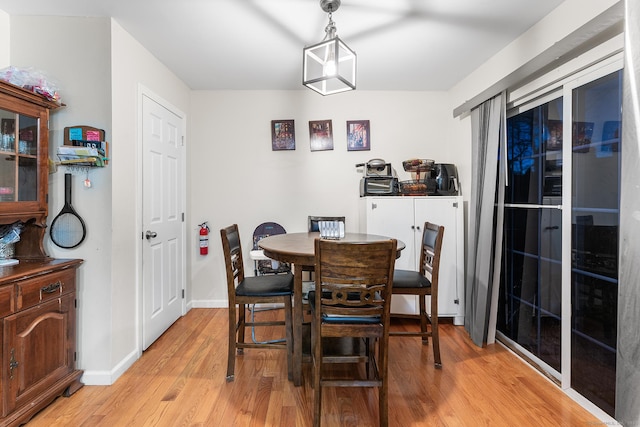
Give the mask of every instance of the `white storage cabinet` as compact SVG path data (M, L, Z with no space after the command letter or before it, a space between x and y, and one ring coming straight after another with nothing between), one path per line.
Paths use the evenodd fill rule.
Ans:
M452 317L455 325L464 325L464 234L463 201L461 196L378 196L376 197L361 197L359 209L359 231L363 233L376 234L392 237L402 241L407 245L396 263L396 269L418 270L421 242L424 222L428 221L445 227L439 274L439 317ZM417 296L394 295L392 301L392 312L418 314Z

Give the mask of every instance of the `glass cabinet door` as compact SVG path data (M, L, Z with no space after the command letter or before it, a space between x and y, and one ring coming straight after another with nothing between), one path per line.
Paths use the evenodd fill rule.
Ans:
M0 202L26 202L38 200L38 164L39 118L16 113L0 109L0 160Z

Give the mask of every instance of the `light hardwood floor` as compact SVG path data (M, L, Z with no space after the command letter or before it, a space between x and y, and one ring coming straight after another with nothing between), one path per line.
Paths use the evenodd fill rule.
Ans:
M246 349L244 355L237 358L235 382L226 383L227 319L226 309L194 309L180 319L112 386L85 386L69 398L60 397L31 420L27 427L81 426L310 426L312 409L311 368L304 367L304 385L296 388L287 380L285 351ZM445 322L441 327L442 370L434 369L432 347L420 345L419 338L390 337L390 426L579 426L600 425L599 421L564 394L553 384L500 345L479 348L472 344L463 328ZM370 389L326 389L323 402L323 426L377 426L377 392ZM413 328L414 324L403 322L393 328ZM261 316L273 316L276 312L265 312Z

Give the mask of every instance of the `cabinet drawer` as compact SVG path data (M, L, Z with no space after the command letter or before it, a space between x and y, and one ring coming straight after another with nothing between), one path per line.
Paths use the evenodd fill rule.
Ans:
M26 280L16 283L17 297L17 310L21 310L41 303L53 299L58 298L62 295L70 292L75 291L75 268L58 272Z
M3 317L14 312L14 286L6 286L1 288L0 289L0 317Z

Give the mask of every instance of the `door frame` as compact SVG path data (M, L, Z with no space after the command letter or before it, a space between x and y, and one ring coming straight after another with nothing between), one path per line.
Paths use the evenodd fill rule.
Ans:
M147 87L142 84L138 84L137 98L137 117L136 122L137 130L136 169L137 167L136 178L138 191L136 197L136 234L141 237L137 239L136 258L136 324L136 344L138 358L142 355L143 341L143 248L143 196L142 192L144 187L143 178L143 97L147 97L170 111L181 119L183 140L182 148L183 152L181 163L182 174L181 181L181 196L180 200L184 217L181 228L182 246L181 250L182 256L182 290L185 296L182 300L181 316L186 315L187 275L186 268L187 264L186 241L187 198L186 191L186 146L187 140L186 125L187 119L185 113Z

